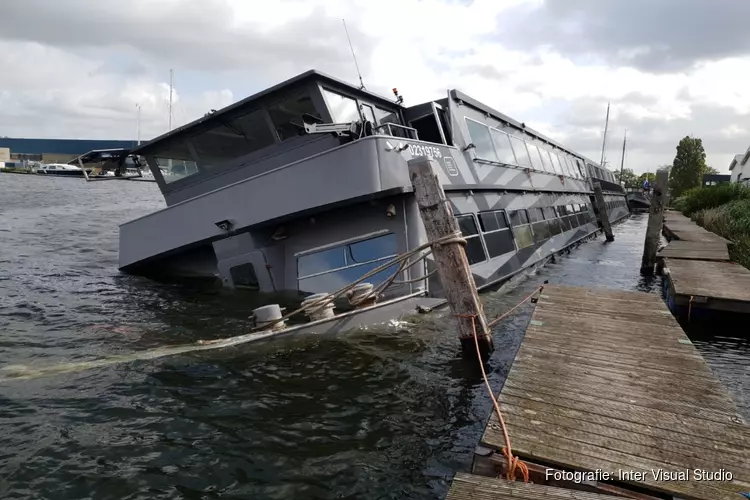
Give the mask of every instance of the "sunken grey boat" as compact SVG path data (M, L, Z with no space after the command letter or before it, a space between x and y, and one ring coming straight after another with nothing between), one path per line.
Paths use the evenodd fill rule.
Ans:
M441 167L438 173L467 243L466 252L478 287L499 283L522 270L539 264L599 230L593 206L592 180L602 183L611 222L629 215L622 187L615 183L612 173L560 144L454 89L444 98L408 107L393 89L397 99L384 98L315 71L309 71L154 139L130 153L146 159L168 207L120 226L120 269L128 273L218 277L228 287L250 287L265 292L295 291L302 295L331 293L395 257L427 242L408 175L407 161L418 156L430 156ZM434 265L430 259L409 268L384 293L384 300L420 296L441 297L438 276L425 278ZM366 280L375 286L391 276L396 266Z

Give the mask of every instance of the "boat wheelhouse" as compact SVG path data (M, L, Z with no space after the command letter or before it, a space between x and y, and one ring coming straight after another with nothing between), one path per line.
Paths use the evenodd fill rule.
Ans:
M441 99L407 107L394 89L396 100L387 99L315 71L309 71L163 135L132 151L146 160L165 199L166 208L120 226L120 268L127 273L218 277L225 285L249 287L268 292L293 290L304 294L332 292L401 253L427 243L408 174L407 161L420 155L432 158L467 242L466 251L478 286L489 286L541 262L598 231L593 204L592 182L597 179L603 186L612 222L628 215L624 194L609 171L560 144L454 89ZM423 293L440 296L440 280L426 277L433 265L429 258L425 265L411 266L386 292L389 297ZM391 275L395 267L367 279L374 285Z

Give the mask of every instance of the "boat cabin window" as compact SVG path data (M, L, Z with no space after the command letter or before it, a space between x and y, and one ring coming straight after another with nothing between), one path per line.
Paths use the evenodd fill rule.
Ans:
M510 216L517 245L519 249L528 247L534 243L533 236L526 210L519 210L510 212Z
M528 150L533 168L538 171L544 172L545 170L543 165L541 159L538 147L534 145L527 142L526 146Z
M300 135L303 125L303 115L310 115L316 118L320 119L321 117L315 107L311 97L307 94L302 94L284 100L267 108L273 124L280 140L283 141L296 136Z
M527 210L530 223L531 221L531 226L535 243L540 243L546 240L550 237L550 230L548 222L545 219L543 208L531 208Z
M256 110L237 118L227 120L213 128L189 139L198 157L199 166L209 168L216 164L246 155L252 152L274 144L276 140L273 132L268 126L263 110Z
M401 125L401 122L399 118L397 113L392 111L386 110L375 106L375 116L377 120L378 125L382 125L386 123L390 123L394 124Z
M322 89L322 92L329 109L334 122L337 123L347 123L361 120L357 106L357 102L351 98L326 89Z
M444 143L439 124L434 113L431 113L410 121L410 126L417 130L419 140L433 143L442 144Z
M484 247L480 238L475 218L473 214L455 216L463 237L466 241L465 250L469 264L472 265L487 260Z
M473 120L466 118L466 122L471 142L474 146L474 151L477 158L495 162L499 162L499 159L494 149L489 128L485 125Z
M510 134L510 138L519 166L524 167L531 168L532 166L530 158L524 141Z
M510 165L517 165L517 161L511 145L509 135L494 128L489 128L499 162Z
M230 275L234 286L238 287L255 289L259 289L259 282L254 267L252 263L244 263L230 268Z
M581 178L586 178L586 171L583 162L579 159L575 159L578 169L578 170L581 176Z
M376 119L374 111L371 105L363 104L360 107L363 117L374 125L376 124Z
M556 213L555 207L544 207L543 210L544 216L548 223L550 233L550 237L561 233L563 229L560 220L557 216L557 211Z
M333 292L352 282L396 256L398 252L396 235L391 233L305 254L298 257L297 262L298 288L301 292L314 293ZM381 283L390 277L398 268L397 263L387 269L378 273L367 279L369 283L376 285Z
M489 257L492 258L506 254L515 251L514 237L512 233L504 211L492 211L488 212L480 212L478 215Z

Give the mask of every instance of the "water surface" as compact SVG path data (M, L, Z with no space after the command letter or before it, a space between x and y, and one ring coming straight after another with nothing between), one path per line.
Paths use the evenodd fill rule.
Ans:
M407 327L376 327L344 334L282 339L225 350L129 363L33 380L7 382L0 385L0 499L246 499L251 498L340 499L443 498L454 472L468 469L491 405L477 371L461 359L456 333L442 314L422 316ZM44 366L138 352L152 347L230 336L247 331L246 318L259 297L203 285L163 284L117 272L117 225L164 206L156 184L121 182L84 183L80 180L0 174L0 365ZM601 238L585 244L507 294L491 293L483 296L488 316L495 317L547 279L552 283L660 293L658 282L641 278L638 271L646 218L640 216L616 226L616 243L606 245ZM718 337L702 332L695 343L750 418L750 344L729 331ZM495 329L496 349L489 366L493 387L501 387L533 308L529 304Z

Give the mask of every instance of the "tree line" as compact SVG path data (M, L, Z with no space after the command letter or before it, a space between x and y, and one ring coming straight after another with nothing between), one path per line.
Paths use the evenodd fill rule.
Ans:
M706 164L706 154L701 139L685 136L676 147L676 155L670 169L669 185L672 198L676 198L689 189L701 186L703 175L719 173L716 169ZM655 179L655 173L644 173L637 176L631 168L624 168L622 174L619 170L614 172L616 179L627 188L637 188L643 186L644 181L648 179L651 184Z

